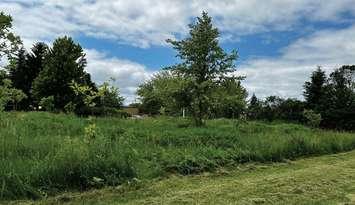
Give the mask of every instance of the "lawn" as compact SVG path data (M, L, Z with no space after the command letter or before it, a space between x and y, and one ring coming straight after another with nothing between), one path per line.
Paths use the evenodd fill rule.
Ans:
M1 113L0 130L0 198L4 200L23 199L29 198L36 199L58 194L68 191L86 191L110 186L115 187L129 183L144 186L154 180L158 180L174 175L188 175L206 172L214 172L223 168L237 167L246 163L260 163L281 162L301 157L336 153L355 149L355 133L328 131L307 128L301 125L282 123L244 122L233 120L210 120L205 127L191 127L188 120L175 118L150 118L142 120L136 120L113 118L80 118L73 115L55 114L34 112L32 113Z

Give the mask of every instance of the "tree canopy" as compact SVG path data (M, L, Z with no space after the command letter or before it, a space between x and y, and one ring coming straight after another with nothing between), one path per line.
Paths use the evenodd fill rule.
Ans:
M219 40L218 39L220 35L218 29L213 26L211 16L210 18L206 12L203 12L201 17L197 17L197 22L189 25L190 29L189 35L186 39L180 40L167 40L177 52L177 57L181 58L181 63L168 68L174 72L177 72L189 81L189 88L191 96L190 108L196 124L199 126L203 124L203 119L210 113L212 100L211 101L212 90L226 79L233 78L231 74L235 71L235 65L234 63L237 58L237 52L235 51L229 54L224 51L219 44Z
M55 108L59 109L63 109L65 105L71 101L75 96L73 91L70 87L70 83L73 81L80 84L94 86L92 82L89 74L84 71L84 69L87 63L82 47L74 42L72 38L66 36L61 38L56 39L53 44L53 47L49 49L44 65L43 70L40 71L38 77L34 80L33 87L33 93L38 102L42 98L50 96L54 96L54 100Z
M14 34L11 30L12 26L12 18L10 15L6 15L4 12L0 12L0 61L3 56L11 57L18 49L20 44L22 43L19 37Z

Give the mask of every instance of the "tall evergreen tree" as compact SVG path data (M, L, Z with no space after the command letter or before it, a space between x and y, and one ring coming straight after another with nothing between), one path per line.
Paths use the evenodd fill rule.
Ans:
M248 107L248 118L253 119L253 120L258 119L259 115L261 111L261 103L258 98L257 98L255 94L253 94L250 100Z
M59 38L54 41L53 46L48 52L43 69L35 80L33 86L33 93L38 102L43 97L54 96L55 109L63 109L65 105L72 101L74 99L75 95L70 85L73 81L82 85L93 85L90 78L90 75L84 71L86 64L86 59L82 47L74 42L72 38L65 36L66 37Z
M202 12L202 17L197 17L197 22L190 25L190 30L189 35L186 39L178 41L171 40L169 39L168 41L178 53L177 57L181 59L182 63L169 68L174 71L178 72L191 82L189 87L192 95L192 101L190 104L193 117L197 126L203 125L203 120L208 114L211 104L210 96L213 89L218 83L226 79L229 74L235 71L235 67L234 62L238 56L235 50L231 54L227 54L219 45L218 39L220 35L218 29L213 26L211 16L210 18L206 12Z
M35 43L31 49L31 52L27 54L28 65L29 69L29 78L31 82L39 75L40 71L42 71L44 67L44 62L48 51L48 47L45 43L41 42L37 42L39 43Z
M255 94L254 92L252 96L252 98L251 96L249 107L254 107L259 106L260 103L258 99Z
M17 53L15 57L11 59L10 63L7 68L8 68L9 72L9 78L12 82L12 86L16 89L18 89L25 93L28 97L30 89L27 85L29 82L28 76L27 55L25 49L22 47ZM29 103L25 100L17 107L20 109L26 109L27 105L25 104Z
M34 80L38 77L39 73L44 69L44 64L46 56L48 52L48 47L45 43L41 42L37 42L39 43L35 43L31 49L31 52L27 54L27 77L28 81L26 83L26 88L24 91L28 97L27 101L29 105L33 105L33 106L37 105L36 101L32 95L32 89Z
M311 76L311 81L309 82L305 82L304 87L304 95L306 103L306 107L309 109L313 109L317 111L321 110L320 105L322 104L322 100L324 100L326 93L326 88L327 78L324 71L319 67L314 71Z

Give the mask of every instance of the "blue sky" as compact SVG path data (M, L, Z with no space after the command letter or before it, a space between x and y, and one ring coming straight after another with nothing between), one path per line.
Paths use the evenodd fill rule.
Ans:
M329 73L335 68L343 64L355 64L355 0L339 0L335 1L313 0L174 0L167 1L159 0L73 0L69 1L49 0L0 0L0 9L12 15L14 19L14 31L21 36L28 50L35 41L44 41L50 44L55 38L64 35L69 35L82 45L87 54L88 62L87 70L96 82L101 83L111 77L117 78L116 84L126 98L126 103L133 102L136 98L135 93L137 86L147 80L161 68L179 62L175 57L175 53L165 42L166 38L180 39L186 36L188 32L188 26L204 9L213 17L214 23L221 33L220 41L223 48L228 51L238 49L240 57L236 63L238 68L236 74L248 76L243 84L248 90L250 94L255 93L260 97L271 95L302 98L302 85L316 67L320 65Z

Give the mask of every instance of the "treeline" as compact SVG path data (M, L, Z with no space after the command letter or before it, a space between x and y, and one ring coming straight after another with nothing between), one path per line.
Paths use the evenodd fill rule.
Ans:
M26 111L33 110L58 111L73 112L82 115L91 115L124 114L117 110L122 106L124 98L120 94L118 89L106 82L101 85L96 85L91 79L90 74L85 71L87 61L82 47L71 38L66 36L58 38L54 41L51 47L42 42L35 43L29 52L24 49L19 37L10 32L12 20L10 16L0 13L1 33L0 38L4 43L0 50L0 56L8 58L9 62L4 69L0 70L0 109L13 110L21 110Z
M255 95L251 98L247 114L250 119L275 120L285 120L311 124L313 126L319 126L326 128L332 128L350 130L355 130L355 65L351 66L343 66L335 70L327 77L325 73L320 67L311 74L310 81L305 82L304 87L304 95L305 101L301 101L296 99L283 99L276 96L270 96L263 101L257 99Z
M114 109L121 107L124 99L120 96L117 88L110 86L107 82L99 86L92 82L90 74L85 71L87 62L82 47L78 44L74 42L72 38L66 36L56 39L51 47L41 42L34 45L29 53L22 46L15 55L10 58L10 62L1 73L1 78L3 88L7 88L8 100L4 109L21 110L27 111L39 109L49 111L58 111L73 112L82 115L95 114L99 115L109 111L115 112ZM13 93L16 89L18 93L23 93L14 99L15 95ZM7 82L6 86L3 82Z
M343 66L335 70L327 77L324 71L319 68L312 73L310 77L310 81L305 82L304 87L304 100L289 98L285 99L277 96L270 96L263 99L259 99L253 94L250 100L246 100L248 95L246 89L241 86L240 80L230 80L224 81L217 86L211 91L210 102L206 117L209 118L230 118L256 120L275 121L279 120L306 124L313 127L319 127L334 129L355 130L355 94L354 87L355 65L351 66ZM185 111L185 115L191 115L191 110L190 103L192 95L185 78L170 72L162 71L154 76L151 80L140 86L137 93L141 98L142 103L139 104L141 112L153 115L158 114L181 116Z
M316 127L355 130L355 87L354 82L355 66L343 66L335 70L328 76L319 68L311 74L310 81L304 84L304 101L296 99L285 99L275 96L271 96L261 100L254 95L247 101L248 92L240 83L245 77L235 75L236 67L235 62L238 56L236 50L228 53L223 50L219 44L220 32L212 25L212 19L204 11L201 17L197 17L197 21L190 25L189 35L184 39L179 41L171 40L166 40L176 51L181 63L165 68L148 81L139 86L137 93L140 98L140 102L133 105L139 107L141 114L157 115L190 116L198 126L203 125L206 118L230 118L273 121L280 120L303 123ZM9 63L4 70L0 70L0 109L4 107L9 110L34 110L38 108L48 111L59 111L72 112L82 115L105 115L110 114L125 115L117 110L121 107L124 99L120 95L119 90L107 82L102 85L97 85L92 81L89 73L85 72L87 62L82 47L69 37L62 37L55 40L51 47L41 42L35 44L29 53L21 45L19 38L10 32L12 18L0 12L1 31L0 37L5 43L0 49L0 57L5 56L9 57Z

